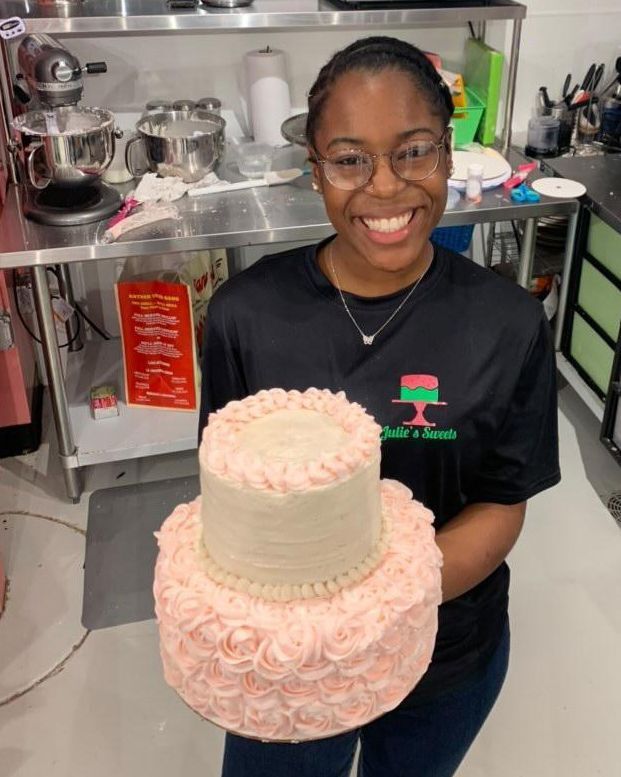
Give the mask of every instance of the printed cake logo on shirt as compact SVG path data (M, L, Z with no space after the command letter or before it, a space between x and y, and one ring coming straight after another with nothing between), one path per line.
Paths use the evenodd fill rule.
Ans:
M457 438L457 432L453 429L438 429L436 423L428 420L425 416L426 409L430 406L446 406L448 403L439 400L439 381L437 376L425 374L402 375L400 382L400 398L391 400L395 404L411 405L413 409L413 418L403 421L402 425L396 427L384 426L382 430L381 439L417 439L440 440L453 440Z

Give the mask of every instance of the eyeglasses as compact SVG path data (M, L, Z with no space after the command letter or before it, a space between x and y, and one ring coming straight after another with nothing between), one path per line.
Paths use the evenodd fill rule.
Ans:
M389 152L373 154L357 149L351 149L340 151L330 157L322 157L315 152L314 161L321 165L327 180L335 187L342 190L354 190L366 186L375 173L376 161L382 157L389 157L393 172L402 179L410 182L426 180L439 168L440 150L444 145L447 137L446 131L437 143L430 140L414 140L404 144Z

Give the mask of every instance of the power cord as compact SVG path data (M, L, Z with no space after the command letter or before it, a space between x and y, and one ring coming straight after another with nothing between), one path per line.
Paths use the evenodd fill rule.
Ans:
M16 311L21 323L25 330L33 340L39 344L42 344L41 339L31 330L22 313L18 295L17 292L17 273L15 268L12 272L13 278L13 294ZM81 329L81 322L77 312L73 311L77 322L76 331L72 338L65 343L59 344L59 348L67 348L78 339ZM53 298L57 298L58 295L52 295Z
M74 307L81 317L88 323L91 328L105 340L110 340L111 337L95 324L89 316L84 312L82 308L78 303L74 301Z
M91 328L105 340L111 340L110 336L105 331L92 321L92 319L87 315L79 304L74 300L73 305L76 312L88 323ZM59 276L57 270L53 267L46 267L47 271L52 273L60 283Z

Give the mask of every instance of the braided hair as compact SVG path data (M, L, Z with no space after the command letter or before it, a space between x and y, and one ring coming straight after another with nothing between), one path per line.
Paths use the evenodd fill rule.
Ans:
M306 128L306 135L309 145L314 146L315 135L322 111L332 86L341 75L354 70L378 73L386 69L400 70L410 76L415 84L424 94L430 103L432 110L440 116L445 127L449 124L454 108L450 91L426 55L418 48L404 41L387 36L373 36L358 40L334 54L330 61L321 70L308 95L308 114Z

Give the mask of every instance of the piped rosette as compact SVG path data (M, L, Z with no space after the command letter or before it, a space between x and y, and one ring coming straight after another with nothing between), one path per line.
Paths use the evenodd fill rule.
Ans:
M326 737L359 727L397 706L422 677L431 659L437 627L437 609L441 599L441 554L434 540L431 512L412 500L411 492L398 482L381 481L381 509L391 527L380 560L364 578L337 591L293 601L270 601L216 580L206 571L202 540L201 500L178 507L164 523L158 535L159 553L156 565L154 591L165 679L194 711L224 728L244 736L275 741L302 741Z

